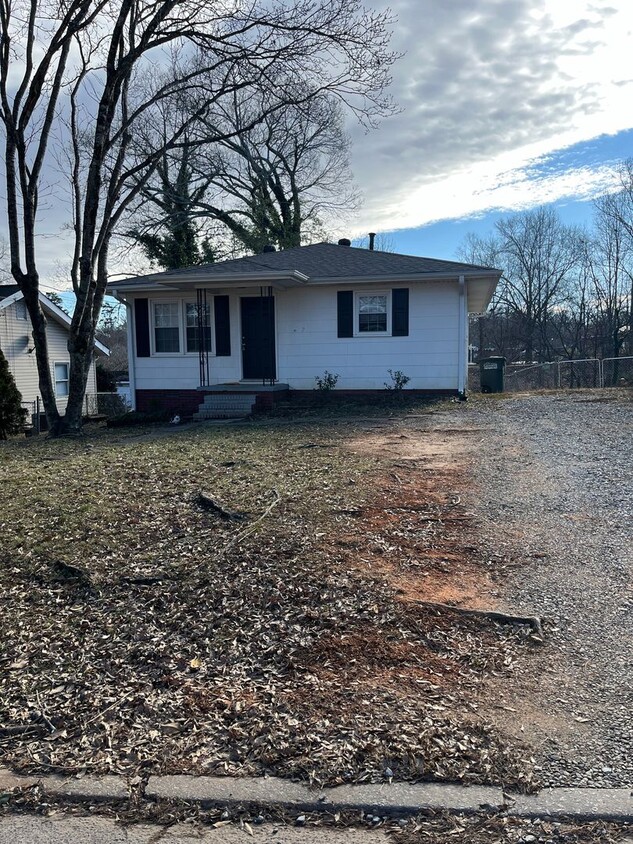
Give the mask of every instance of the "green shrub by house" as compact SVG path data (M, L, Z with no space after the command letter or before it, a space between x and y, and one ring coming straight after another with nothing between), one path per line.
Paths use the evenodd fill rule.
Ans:
M9 435L16 434L22 430L24 423L26 411L21 405L22 397L18 390L4 354L0 351L0 440L6 440Z

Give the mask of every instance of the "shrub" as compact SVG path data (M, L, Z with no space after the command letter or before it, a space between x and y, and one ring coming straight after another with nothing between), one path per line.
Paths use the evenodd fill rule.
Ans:
M315 376L316 385L316 389L321 392L326 393L334 390L339 379L339 374L333 374L326 370L325 371L322 376Z
M19 433L23 430L27 411L21 406L22 398L4 355L0 349L0 440L6 440L8 436Z
M385 382L385 388L390 391L401 392L409 381L411 380L409 376L405 375L402 371L398 370L394 371L391 369L387 369L391 379L391 383Z

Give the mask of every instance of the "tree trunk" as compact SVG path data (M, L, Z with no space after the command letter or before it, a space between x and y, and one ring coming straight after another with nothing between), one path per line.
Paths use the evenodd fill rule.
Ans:
M61 417L58 411L49 355L46 331L47 320L40 305L38 290L39 282L38 278L33 279L23 275L20 285L32 325L32 330L38 373L39 389L44 407L48 429L52 436L56 436L59 431Z

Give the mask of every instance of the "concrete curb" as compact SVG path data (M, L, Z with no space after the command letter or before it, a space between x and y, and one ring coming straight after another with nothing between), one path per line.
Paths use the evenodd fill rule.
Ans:
M320 791L313 790L302 784L274 777L237 779L225 777L151 776L143 795L149 800L178 800L206 807L221 807L226 809L280 807L299 814L306 812L364 811L379 815L403 816L432 811L444 811L470 814L483 811L492 814L502 811L513 817L560 819L576 821L599 820L633 824L633 795L630 788L609 789L567 788L544 789L537 795L507 795L498 787L457 785L445 783L345 785ZM123 779L115 776L72 778L57 776L20 776L0 767L0 794L40 783L49 795L77 802L98 802L128 800L131 790Z
M333 813L344 810L373 810L378 813L399 815L431 810L448 810L472 813L484 808L495 812L504 806L503 792L499 788L478 786L466 787L450 784L430 783L415 785L400 783L352 786L345 785L321 791L310 790L307 786L278 778L233 779L218 777L167 776L150 778L145 793L148 799L177 799L196 802L203 806L255 805L261 807L268 804L300 812L312 811Z
M129 799L130 791L128 785L122 778L116 776L69 778L57 775L45 776L20 776L0 767L0 794L9 792L16 788L26 788L40 783L49 795L77 802L103 802L125 800Z

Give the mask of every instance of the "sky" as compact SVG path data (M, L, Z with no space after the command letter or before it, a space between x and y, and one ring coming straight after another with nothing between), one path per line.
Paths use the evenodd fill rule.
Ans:
M394 16L392 48L403 55L394 66L391 93L400 110L369 133L355 123L348 124L353 143L351 162L356 183L365 200L359 211L331 234L359 239L371 230L393 251L455 260L467 233L489 234L499 216L552 203L566 222L583 224L590 219L593 198L615 187L617 162L633 155L633 2L629 0L391 0L388 5ZM41 241L44 287L58 290L65 286L67 250L57 221L48 226L48 237ZM364 0L372 8L387 9L387 0Z
M633 155L633 4L628 0L395 0L388 4L396 18L393 47L404 54L395 67L391 93L402 110L368 135L358 126L350 125L353 142L352 167L366 201L350 227L352 238L370 231L380 232L395 251L454 259L466 233L489 234L500 216L552 203L565 222L580 224L590 221L593 198L615 187L617 162Z

